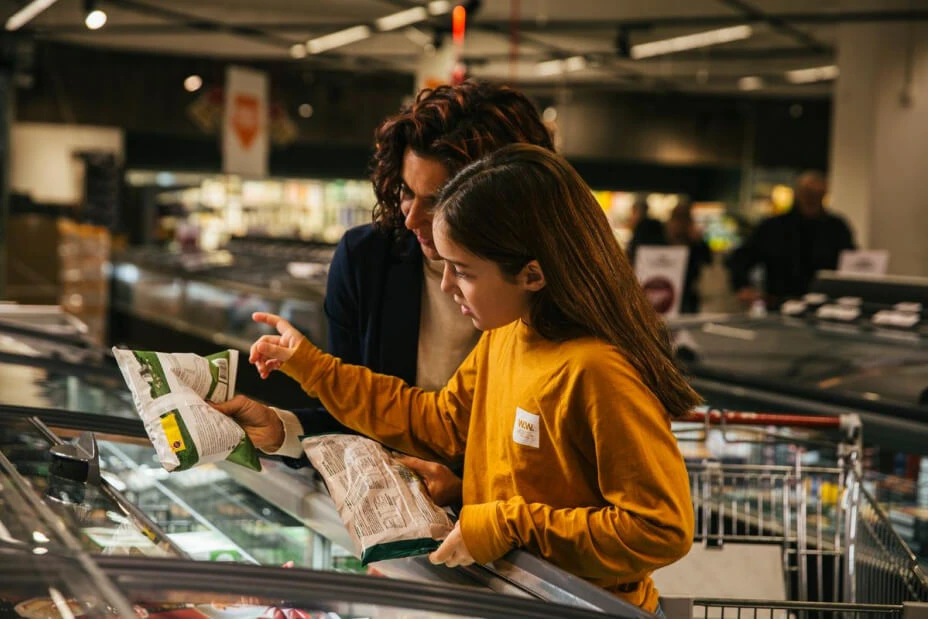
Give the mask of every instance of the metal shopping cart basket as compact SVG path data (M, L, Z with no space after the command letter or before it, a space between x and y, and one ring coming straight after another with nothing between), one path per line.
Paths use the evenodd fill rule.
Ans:
M927 616L928 604L928 576L907 544L894 530L885 512L863 485L861 425L857 416L827 417L710 411L694 413L675 430L679 441L705 441L710 437L748 446L751 457L734 462L710 458L688 463L696 526L696 542L723 551L726 543L777 545L781 549L786 601L697 598L667 601L668 616L711 617L830 617L834 616L877 617ZM807 464L813 452L821 461L812 467Z

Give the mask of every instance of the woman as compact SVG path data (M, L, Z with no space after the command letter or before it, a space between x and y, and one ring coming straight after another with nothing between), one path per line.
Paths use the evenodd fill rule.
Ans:
M684 556L692 544L694 520L686 469L670 427L670 419L685 415L700 400L673 363L668 333L648 302L590 189L564 159L549 151L529 145L510 145L460 171L441 192L433 227L433 244L444 261L442 288L484 335L442 391L428 392L324 354L284 320L270 314L255 314L255 320L273 326L280 335L264 335L252 346L250 358L263 378L280 368L318 398L343 423L394 448L423 457L453 460L465 456L463 506L457 525L430 559L452 566L493 561L515 546L528 550L652 613L660 608L650 573Z
M372 179L377 199L372 223L348 231L335 251L329 274L324 307L328 323L328 352L349 363L362 365L429 390L441 388L478 341L479 333L440 290L442 264L432 239L432 219L437 193L450 177L467 164L511 143L529 143L553 150L551 138L534 106L524 95L512 88L484 83L470 82L421 91L412 105L385 121L375 132L376 148L372 163ZM303 452L280 452L261 424L270 408L240 395L219 408L250 429L254 443L267 453L299 457ZM460 482L444 466L408 459L406 463L422 476L434 500L441 506L460 502ZM280 413L280 423L295 437L308 431L343 430L322 408Z

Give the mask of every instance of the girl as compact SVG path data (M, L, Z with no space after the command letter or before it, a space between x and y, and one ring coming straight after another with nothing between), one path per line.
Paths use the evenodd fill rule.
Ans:
M428 392L322 353L284 320L269 314L255 314L255 320L274 326L280 335L262 337L252 346L250 360L264 377L277 368L291 376L343 423L396 449L430 459L452 462L464 456L463 507L456 528L430 558L450 566L489 562L520 546L652 613L659 603L650 573L686 555L693 537L693 516L686 470L670 429L670 419L686 413L700 400L674 365L666 330L648 303L589 188L565 160L550 151L530 145L512 145L462 169L441 191L434 221L434 245L445 263L442 286L484 335L441 392Z

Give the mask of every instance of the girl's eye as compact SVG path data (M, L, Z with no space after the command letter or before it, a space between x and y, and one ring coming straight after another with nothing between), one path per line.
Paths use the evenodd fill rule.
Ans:
M401 200L409 200L413 198L412 192L406 185L401 186L400 194Z

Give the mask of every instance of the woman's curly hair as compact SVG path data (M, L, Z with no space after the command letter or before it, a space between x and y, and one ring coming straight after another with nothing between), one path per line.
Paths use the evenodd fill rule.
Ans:
M531 101L519 91L507 86L468 81L454 86L441 86L420 91L413 103L382 123L375 132L375 151L371 165L371 177L377 200L372 214L375 227L400 239L406 234L400 206L403 158L408 147L419 156L440 161L452 175L469 163L512 143L529 143L554 151L552 138Z

